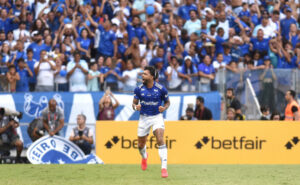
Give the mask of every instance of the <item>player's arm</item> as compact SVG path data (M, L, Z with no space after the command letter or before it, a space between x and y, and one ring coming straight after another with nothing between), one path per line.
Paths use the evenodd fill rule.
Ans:
M159 112L163 112L169 108L170 104L169 95L168 97L168 92L164 87L162 90L162 99L164 102L164 106L159 106Z
M133 105L132 103L133 110L138 111L142 110L141 109L141 105L139 104L139 100L135 98L133 100Z
M159 112L163 112L169 108L170 104L170 102L168 98L164 103L164 106L159 106Z

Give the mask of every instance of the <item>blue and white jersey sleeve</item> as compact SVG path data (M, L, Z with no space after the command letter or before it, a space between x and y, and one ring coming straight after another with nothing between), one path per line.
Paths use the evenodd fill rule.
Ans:
M166 88L164 87L163 87L161 92L161 96L163 97L161 97L164 102L164 103L169 100L168 92Z
M134 99L136 99L140 100L140 86L139 86L135 88L134 93Z

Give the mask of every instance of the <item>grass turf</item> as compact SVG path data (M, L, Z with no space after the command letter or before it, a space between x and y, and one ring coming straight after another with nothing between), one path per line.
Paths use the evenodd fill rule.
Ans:
M169 178L164 179L160 177L160 165L149 165L147 171L142 171L139 165L38 165L18 164L16 165L0 165L0 184L11 185L53 185L65 185L72 184L87 185L91 184L116 185L198 185L300 185L300 165L168 165Z

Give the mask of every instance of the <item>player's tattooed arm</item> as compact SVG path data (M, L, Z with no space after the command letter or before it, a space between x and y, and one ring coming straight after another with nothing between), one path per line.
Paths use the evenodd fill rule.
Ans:
M141 109L141 105L137 103L139 103L139 100L134 98L133 101L133 105L132 103L133 110L135 110L140 111Z

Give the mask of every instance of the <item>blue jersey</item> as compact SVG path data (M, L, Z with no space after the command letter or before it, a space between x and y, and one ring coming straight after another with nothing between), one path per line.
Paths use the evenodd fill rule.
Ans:
M261 41L256 38L251 38L250 42L253 44L253 50L257 50L261 52L266 51L267 53L269 46L269 40L271 39L265 39L261 40Z
M40 53L42 50L46 50L47 52L47 48L48 49L46 44L42 44L40 45L34 42L35 43L30 44L28 47L28 49L32 49L33 51L33 59L37 61L41 60L40 59Z
M190 11L193 10L197 11L197 6L194 4L190 4L192 5L183 5L178 8L178 16L182 18L182 19L189 20L190 18Z
M164 102L164 103L169 100L168 93L167 89L160 84L155 82L154 83L153 87L149 89L144 85L143 84L138 87L135 88L134 93L134 98L140 101L141 107L140 115L153 116L159 114L159 106L162 106L162 102Z
M107 31L101 26L103 25L99 25L98 28L101 34L100 35L100 40L99 44L98 51L101 55L108 56L112 57L114 54L114 44L113 44L116 39L116 37L113 31L111 30Z
M290 30L290 25L293 24L297 24L297 21L293 18L286 18L280 21L281 31L282 37L283 35L286 39L288 37Z

